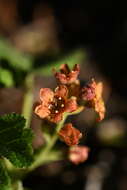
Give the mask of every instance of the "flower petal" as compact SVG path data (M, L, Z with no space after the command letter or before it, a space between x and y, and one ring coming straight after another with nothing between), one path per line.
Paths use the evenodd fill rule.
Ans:
M102 97L103 87L103 83L101 82L99 82L96 86L95 90L97 99L101 98Z
M72 112L76 110L78 106L77 107L77 102L75 97L73 97L71 98L66 101L66 103L65 107L66 105L65 110L67 112Z
M41 88L40 91L40 100L41 100L43 104L47 104L52 101L54 96L54 92L49 88Z
M99 114L98 115L97 121L100 121L104 119L105 113L106 109L105 111L105 106L104 102L102 98L103 84L104 83L100 82L96 84L95 93L96 96L95 97L93 100L94 107L95 111Z
M65 99L66 98L68 94L68 90L66 86L64 85L59 85L55 90L55 96L60 97Z
M46 118L50 113L50 112L48 108L49 107L47 107L42 104L41 104L37 106L36 105L35 112L40 118Z
M76 71L79 75L80 69L80 68L79 64L75 64L73 68L73 71Z
M74 97L79 98L81 92L80 91L80 84L79 80L76 80L75 83L68 84L69 97L76 96Z
M94 104L95 104L95 110L98 114L97 122L98 121L100 121L104 119L105 113L105 108L104 101L101 99L97 100L99 101L96 100Z
M67 64L62 64L60 67L60 69L61 73L66 74L67 74L71 71L70 70Z
M55 73L55 78L62 84L67 84L68 81L66 75L58 72Z
M68 75L68 83L74 83L72 82L76 81L80 71L80 68L78 64L76 64L73 69Z

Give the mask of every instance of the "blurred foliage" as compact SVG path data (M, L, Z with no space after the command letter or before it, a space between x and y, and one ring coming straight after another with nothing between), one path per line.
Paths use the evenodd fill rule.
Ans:
M17 114L5 114L7 115L0 116L0 156L9 159L10 162L17 167L28 167L32 162L32 154L33 152L32 145L33 134L31 129L26 129L25 126L26 120L21 116Z
M14 84L16 84L20 85L25 79L24 77L28 74L33 73L36 75L49 76L53 73L51 72L53 68L57 70L58 70L61 64L68 63L71 69L75 64L79 64L82 63L82 62L86 56L85 57L85 52L83 49L79 49L72 52L68 55L63 55L55 57L55 60L52 55L50 62L47 56L46 63L47 64L43 64L40 59L41 64L34 64L34 58L36 57L27 54L27 55L23 53L18 50L8 41L2 38L0 38L0 59L3 60L7 61L7 65L3 68L1 64L0 69L0 83L6 87L11 87L16 85Z
M85 56L85 51L82 49L79 50L75 51L68 55L69 56L64 56L60 58L55 61L51 62L50 63L45 65L41 68L37 69L35 72L40 75L47 76L53 75L52 74L52 72L51 72L53 68L57 70L59 69L60 65L67 63L71 69L75 64L81 64L84 59L86 55Z
M8 70L0 67L0 83L1 83L6 87L10 87L14 86L14 83L12 73Z
M8 62L13 68L22 70L23 71L27 71L31 70L32 66L33 63L32 58L30 55L26 55L20 52L15 48L6 40L2 38L0 38L0 59L4 59L8 61Z

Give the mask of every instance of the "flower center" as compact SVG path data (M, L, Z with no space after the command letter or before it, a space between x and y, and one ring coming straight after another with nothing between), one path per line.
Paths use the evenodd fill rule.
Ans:
M54 97L54 101L50 103L52 104L49 104L49 108L52 114L56 114L63 111L65 106L65 99L61 97L56 97L58 96Z

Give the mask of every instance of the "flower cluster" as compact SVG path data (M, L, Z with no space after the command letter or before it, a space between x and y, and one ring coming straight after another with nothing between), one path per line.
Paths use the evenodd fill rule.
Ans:
M60 68L59 72L54 71L54 75L56 79L58 84L55 90L53 92L52 90L48 88L44 88L40 89L40 103L36 106L35 111L35 112L40 118L44 119L44 118L51 122L56 123L56 124L63 120L64 114L65 113L72 113L77 111L81 106L85 108L93 108L98 115L97 121L101 121L104 117L105 113L105 106L103 101L102 96L103 87L102 82L96 83L94 79L92 79L90 83L83 87L81 87L80 82L78 79L78 77L80 69L79 65L76 64L72 70L72 72L70 69L67 64L63 64ZM79 141L83 134L70 123L66 123L58 132L58 134L61 140L65 142L70 148L69 154L69 158L73 163L77 164L86 160L88 156L89 149L87 147L83 146L78 146Z

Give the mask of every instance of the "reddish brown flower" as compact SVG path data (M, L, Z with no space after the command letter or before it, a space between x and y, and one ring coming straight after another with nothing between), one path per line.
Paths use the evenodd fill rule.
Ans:
M68 87L69 92L69 96L75 96L78 100L80 96L80 82L81 81L77 80L75 82L67 85Z
M68 90L66 86L64 85L59 85L55 90L55 92L48 88L44 88L40 89L40 97L41 103L35 108L35 112L38 116L42 118L46 118L50 121L56 123L62 120L63 114L65 112L72 112L76 110L77 109L77 105L76 98L72 97L73 98L68 98Z
M98 119L96 120L100 121L104 118L105 112L105 107L104 102L102 98L103 85L102 82L97 83L93 80L95 79L92 79L92 82L82 89L82 96L83 100L85 100L87 104L85 104L89 106L87 107L91 107L95 109L95 110L98 114Z
M71 123L67 123L69 124L65 124L63 128L59 131L59 135L62 140L69 146L76 145L79 143L79 139L82 137L82 133L77 129L73 127Z
M88 159L89 148L85 146L81 146L77 145L79 146L74 146L70 147L69 152L69 159L72 163L76 164L76 165L85 161Z
M59 83L64 84L70 84L76 81L77 78L80 70L78 63L77 65L76 63L72 71L70 71L70 69L67 64L62 64L60 68L60 72L55 72L55 76Z

